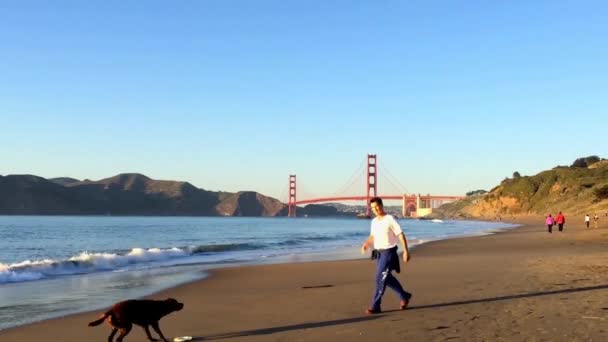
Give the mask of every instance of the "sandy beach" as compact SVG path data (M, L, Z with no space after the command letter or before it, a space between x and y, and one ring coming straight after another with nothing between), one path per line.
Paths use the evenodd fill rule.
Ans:
M606 222L600 222L600 229L585 229L582 224L568 223L563 233L548 234L541 218L519 218L514 223L524 223L521 227L497 234L437 241L421 245L413 250L412 259L397 277L414 296L410 307L404 311L398 310L398 299L389 289L385 295L381 314L370 316L364 314L373 290L374 262L364 259L346 261L247 266L214 270L209 278L157 293L153 298L174 297L186 304L184 310L165 317L159 324L167 337L192 336L194 341L372 341L608 341L608 229ZM87 323L97 318L100 312L92 312L54 319L1 331L0 341L106 341L110 329L105 325L89 329ZM143 330L136 326L124 341L147 341Z

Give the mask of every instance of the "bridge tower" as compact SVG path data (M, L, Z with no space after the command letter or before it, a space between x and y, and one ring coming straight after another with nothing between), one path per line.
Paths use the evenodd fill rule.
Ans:
M367 205L366 214L369 218L370 214L370 198L377 196L377 181L376 183L377 175L377 162L376 164L377 159L375 154L368 154L367 159L367 184L366 191L367 195L366 197ZM373 195L370 194L373 192Z
M289 178L289 192L288 211L288 217L296 217L296 175L290 175Z

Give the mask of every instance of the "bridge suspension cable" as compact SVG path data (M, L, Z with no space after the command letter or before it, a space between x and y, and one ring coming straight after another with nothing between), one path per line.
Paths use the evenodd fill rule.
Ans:
M280 196L279 200L283 203L288 203L288 194L289 196L288 189L288 184L284 184L284 185L281 192L280 191Z
M366 161L362 160L359 166L351 176L347 182L336 191L332 194L335 195L340 195L345 193L348 189L352 187L355 182L359 180L359 179L363 173L365 162Z
M305 182L302 181L302 177L298 176L297 179L297 197L298 201L306 199L318 197L308 192L307 189Z
M391 184L391 186L401 193L401 194L409 192L407 190L398 180L387 168L383 167L381 167L382 174L385 175L386 181Z

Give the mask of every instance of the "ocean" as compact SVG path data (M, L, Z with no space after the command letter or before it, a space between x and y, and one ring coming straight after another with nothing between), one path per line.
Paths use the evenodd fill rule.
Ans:
M101 309L116 301L145 296L176 285L207 277L207 271L214 268L251 264L296 262L363 258L359 251L360 246L369 234L370 220L343 218L284 218L194 217L125 217L103 216L0 216L0 329L79 312ZM421 220L399 219L411 246L434 240L465 236L487 234L516 226L499 222Z

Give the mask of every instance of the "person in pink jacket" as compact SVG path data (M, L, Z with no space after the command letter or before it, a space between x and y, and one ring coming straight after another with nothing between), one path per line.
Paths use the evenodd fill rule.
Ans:
M548 230L549 233L552 233L552 227L554 224L554 220L551 214L548 214L547 218L546 216L546 223Z

